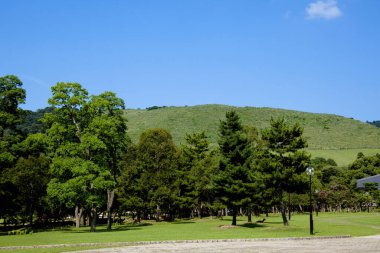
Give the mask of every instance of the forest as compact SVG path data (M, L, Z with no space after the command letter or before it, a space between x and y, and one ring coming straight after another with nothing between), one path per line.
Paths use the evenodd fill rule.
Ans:
M376 183L367 183L364 190L356 188L356 181L361 178L380 174L380 153L370 157L359 153L349 166L339 167L334 160L311 156L306 149L308 144L303 134L303 129L298 123L290 124L282 118L272 118L269 127L259 130L253 125L243 125L237 111L228 111L218 125L218 146L210 145L209 135L202 131L187 134L182 145L176 145L169 130L154 127L143 132L135 143L128 135L128 113L125 117L125 103L114 92L106 91L98 95L90 95L86 89L77 83L58 83L50 88L52 93L48 101L50 106L33 113L19 108L26 101L26 93L19 78L13 75L0 77L0 219L5 230L24 226L33 227L50 227L59 224L71 224L77 226L88 226L95 233L97 224L106 223L109 230L116 221L120 223L129 217L135 222L150 219L158 221L210 216L232 215L232 225L236 225L236 216L246 215L249 223L253 215L281 212L284 225L289 225L292 212L304 212L308 210L309 176L304 172L309 165L316 169L312 181L313 209L320 212L369 211L380 205L380 192Z

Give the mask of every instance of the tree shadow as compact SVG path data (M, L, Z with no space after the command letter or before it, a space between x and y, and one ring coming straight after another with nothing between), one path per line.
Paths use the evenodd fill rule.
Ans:
M283 222L281 221L278 222L270 221L267 222L266 220L265 223L272 224L283 224Z
M240 227L251 228L258 228L267 227L263 224L253 223L244 223L246 224L238 225L236 225Z
M109 233L125 231L141 230L143 228L139 227L124 226L122 227L114 228L110 230L108 230L105 228L96 228L96 232L92 232L90 231L90 227L85 227L88 229L84 230L78 230L64 231L61 232L65 233L76 233L80 234L95 233Z
M131 223L129 224L114 226L113 226L111 230L106 230L108 229L104 226L100 226L96 228L96 232L116 232L132 230L140 230L144 227L153 225L150 223ZM37 229L33 230L33 233L46 232L55 232L57 231L65 233L76 233L80 234L85 233L92 233L89 226L83 227L83 226L79 229L72 227L53 228ZM0 234L0 236L4 235L8 235L6 234Z
M169 223L171 224L191 224L196 223L194 221L186 220L182 220L178 221L173 221Z
M123 225L121 225L115 228L122 227L141 227L150 226L154 225L152 223L142 222L140 223L131 223Z

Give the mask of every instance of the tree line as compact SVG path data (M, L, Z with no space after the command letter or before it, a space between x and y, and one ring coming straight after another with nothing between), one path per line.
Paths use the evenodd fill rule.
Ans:
M133 143L128 136L127 118L124 114L124 101L114 93L109 91L90 96L87 90L78 83L58 83L51 88L52 94L48 101L50 108L37 111L39 122L32 119L37 116L21 109L19 105L25 102L26 94L21 82L15 75L0 77L0 174L0 216L5 227L21 224L31 226L47 226L73 218L76 226L88 224L94 232L99 218L107 224L107 229L111 229L112 223L130 215L137 223L142 219L169 220L198 217L232 215L232 225L236 225L236 216L246 214L250 223L252 214L269 213L275 209L281 213L284 225L289 225L291 211L303 211L307 206L308 179L305 173L306 167L311 164L316 168L316 174L313 179L315 209L329 211L346 209L359 210L364 206L379 200L379 192L376 186L369 184L365 192L356 189L355 181L362 177L380 174L380 154L369 158L360 153L357 160L348 168L339 168L333 160L320 158L311 159L305 150L307 143L300 125L290 125L283 119L272 119L269 127L260 131L253 126L244 126L235 110L227 112L225 118L219 122L219 138L217 147L211 145L205 132L189 133L181 146L176 146L167 130L158 128L150 129L142 133L137 143Z

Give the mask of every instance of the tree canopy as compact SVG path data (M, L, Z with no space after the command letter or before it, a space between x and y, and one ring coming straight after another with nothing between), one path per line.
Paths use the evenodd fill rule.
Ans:
M236 225L236 219L238 208L247 206L248 204L252 202L252 196L256 190L255 177L249 166L249 159L252 153L248 140L244 133L240 119L236 112L232 111L226 113L226 121L220 121L219 135L220 133L219 144L221 157L219 171L215 177L215 181L217 186L217 191L220 201L228 207L232 209L232 217L233 215L232 225Z
M358 179L380 174L380 154L369 156L359 153L356 160L347 167L339 167L333 159L317 157L312 160L304 148L308 146L300 124L290 124L282 118L271 120L269 127L259 130L253 125L244 125L236 111L228 111L219 123L218 146L211 145L208 133L204 131L187 133L181 145L176 146L169 131L161 128L151 128L141 133L139 141L133 142L129 139L124 101L110 90L97 95L90 95L87 90L78 83L60 82L52 87L52 96L48 101L51 107L35 112L26 112L19 107L25 100L25 92L22 88L22 82L15 76L0 77L0 196L1 205L0 216L4 226L17 226L21 224L32 227L74 221L76 226L87 225L88 220L92 231L96 231L99 216L110 230L115 218L120 222L130 215L137 223L142 219L169 220L195 217L232 215L232 225L236 225L237 215L247 215L250 223L251 211L267 213L271 210L280 210L284 225L289 225L290 212L296 210L302 212L308 207L308 199L305 193L309 188L305 170L308 165L315 167L315 174L312 179L313 208L318 211L369 210L372 205L380 202L378 186L373 183L366 184L364 190L358 189L356 183ZM285 211L289 210L289 221Z

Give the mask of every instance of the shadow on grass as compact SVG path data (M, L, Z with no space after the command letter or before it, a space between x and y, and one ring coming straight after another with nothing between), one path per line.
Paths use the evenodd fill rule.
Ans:
M144 227L153 225L150 223L138 223L134 224L130 223L132 224L127 224L123 225L113 226L111 230L106 230L108 229L104 226L97 226L96 231L95 233L100 232L111 232L109 233L116 232L132 230L140 230ZM37 229L33 231L33 233L46 232L57 232L57 231L65 233L76 233L80 234L85 233L92 233L89 226L85 226L87 227L82 227L78 229L71 227L66 227L50 229Z
M117 226L120 227L126 227L124 226L131 227L141 227L150 226L154 225L151 223L144 222L140 223L131 223L123 225Z
M244 223L246 224L238 225L236 225L240 227L251 228L258 228L267 227L263 224L253 223Z
M269 222L265 221L265 223L270 224L283 224L283 222L281 221L278 222L268 221Z
M131 227L125 226L127 227L112 228L114 229L108 230L105 228L96 228L96 232L95 233L109 233L125 231L141 230L142 228L135 227ZM65 231L61 231L64 233L74 233L81 234L94 233L90 231L90 227L86 227L86 229L84 230L77 230Z
M58 231L63 232L78 232L80 231L76 231L72 228L69 228L65 227L63 228L43 228L45 229L40 228L32 229L32 233L49 232L54 232ZM13 236L26 235L24 234L17 234L9 235L8 232L0 232L0 236Z
M196 223L194 221L186 220L181 220L179 221L175 221L169 223L171 224L191 224Z

